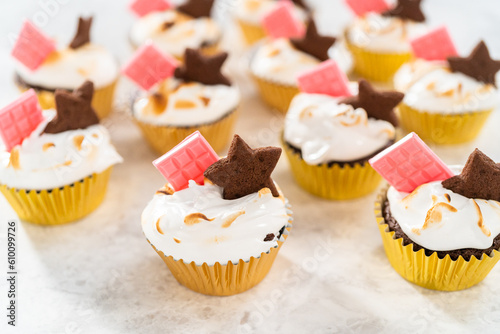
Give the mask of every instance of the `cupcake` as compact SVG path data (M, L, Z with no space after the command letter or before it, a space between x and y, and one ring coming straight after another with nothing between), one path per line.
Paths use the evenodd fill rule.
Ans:
M400 66L411 59L412 55L410 40L426 32L425 17L420 8L420 0L398 0L397 5L393 8L381 13L369 12L357 18L346 30L345 35L346 43L354 58L354 71L362 77L374 81L389 81Z
M275 0L243 0L236 3L235 16L237 22L240 27L247 44L252 44L266 37L266 33L261 23L264 17L274 9L278 2ZM294 7L293 12L296 18L301 22L305 22L309 9L302 0L293 0Z
M405 92L405 97L399 109L402 126L409 131L413 131L420 135L423 139L438 144L457 144L471 141L479 134L488 117L498 104L498 92L495 75L500 69L500 61L491 59L486 44L481 41L467 58L453 57L448 57L447 61L429 61L418 59L402 66L394 78L394 85L396 89Z
M393 186L384 189L377 200L375 208L376 216L386 253L392 266L405 279L420 286L434 290L453 291L465 289L475 285L482 281L500 258L500 205L500 167L480 151L476 149L469 157L465 166L451 169L454 175L443 180L425 181L412 191L399 191Z
M33 71L20 62L16 62L15 72L16 70L15 80L20 90L23 91L33 88L36 92L43 109L52 109L56 106L54 97L56 89L63 89L69 91L75 90L87 80L92 81L95 86L95 91L92 104L99 118L107 116L113 110L113 97L119 73L118 63L114 57L108 50L101 46L93 44L90 40L90 32L92 21L92 17L85 19L80 17L77 31L69 46L61 48L50 53L43 63Z
M0 152L0 190L22 220L43 225L53 225L65 223L80 219L98 207L104 198L110 173L113 165L123 161L111 143L109 135L105 127L99 124L99 120L91 105L93 94L93 83L86 80L84 84L71 93L64 90L56 90L55 95L56 109L44 110L41 122L20 144L13 147L10 151Z
M227 147L231 137L237 116L237 109L240 102L240 96L239 89L227 78L221 73L221 67L227 57L227 53L220 53L209 57L198 50L186 49L184 64L175 69L174 76L165 80L154 90L137 99L133 105L133 118L139 126L150 146L160 154L167 152L189 135L196 131L200 131L207 139L217 152Z
M213 6L214 0L188 0L187 2L174 8L169 9L162 11L153 11L139 18L133 25L130 32L130 40L133 46L137 48L143 45L147 42L153 42L162 52L173 55L179 60L183 59L184 52L186 48L200 49L207 54L212 54L217 52L219 43L222 37L222 32L220 27L210 16Z
M293 100L285 119L283 144L295 178L301 187L313 194L324 198L341 200L357 198L370 193L376 189L381 179L368 163L368 159L394 143L397 121L394 109L404 96L400 92L381 92L374 90L367 81L360 80L358 95L347 97L336 97L320 94L299 93Z
M168 184L157 192L142 214L142 228L147 239L166 264L178 282L192 290L209 295L225 296L240 293L256 285L267 275L278 252L291 230L291 212L287 201L270 176L280 156L281 149L273 147L251 149L239 136L235 135L227 157L219 159L197 132L163 157L154 162L157 168L165 173L166 168L171 173L167 179L179 181L179 174L182 169L183 184L178 191L172 184ZM187 159L178 160L186 151L195 152ZM196 161L190 161L198 154L203 157ZM202 182L196 183L200 175Z
M314 21L310 18L305 36L301 38L280 38L265 40L256 50L250 61L250 71L258 86L261 96L268 105L283 113L287 112L290 102L299 91L296 79L298 75L317 66L321 62L328 59L334 59L344 72L349 72L352 64L350 56L342 42L333 37L320 35L317 30Z

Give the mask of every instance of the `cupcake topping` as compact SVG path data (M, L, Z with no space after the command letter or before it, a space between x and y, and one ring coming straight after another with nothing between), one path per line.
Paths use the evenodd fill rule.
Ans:
M477 147L469 157L460 175L454 176L442 182L443 187L463 196L470 198L477 199L492 200L500 202L500 164L496 163L482 152Z
M420 7L422 0L398 0L397 5L393 8L389 10L382 13L382 15L387 16L398 17L404 20L409 20L417 22L425 22L425 17Z
M227 157L216 162L206 169L204 176L217 185L223 188L223 199L237 199L253 193L257 192L263 188L269 188L274 197L278 197L279 193L271 178L271 174L275 167L281 154L281 148L273 147L267 147L255 149L251 149L238 135L235 135L231 144Z
M93 82L87 81L71 93L63 90L57 90L55 94L55 99L57 116L48 123L43 132L53 134L71 130L84 129L100 122L91 104L94 91Z
M377 91L365 80L363 79L359 81L358 91L358 95L347 97L338 102L351 105L355 108L362 108L367 112L368 116L376 119L388 121L394 126L398 126L398 120L396 115L394 109L401 101L404 97L404 94L396 91Z
M210 15L214 1L215 0L189 0L176 8L176 10L190 16L194 18L206 17L210 17Z
M93 17L86 18L80 17L79 19L77 31L72 41L69 46L73 49L76 49L88 43L90 43L90 31L92 23Z
M46 36L41 32L29 21L25 21L20 32L12 51L12 56L21 63L28 69L32 71L36 70L49 56L52 52L56 50L56 46L54 41Z
M500 61L494 60L490 57L488 49L484 41L480 41L468 57L463 58L461 57L449 57L448 61L450 68L453 72L460 72L477 80L478 81L496 86L495 75L500 69Z
M339 103L339 99L328 95L300 93L294 97L285 119L284 138L287 143L300 151L302 159L309 165L317 165L332 162L354 162L358 160L366 159L387 146L395 137L395 129L389 122L368 117L365 110L361 108L356 109L349 105Z
M310 18L307 24L307 28L305 36L300 38L292 38L290 41L294 47L315 57L322 61L329 59L328 51L334 44L337 38L333 37L320 35L317 30L314 20Z
M176 78L181 79L187 82L193 81L208 85L226 85L230 87L231 83L221 72L221 68L223 64L228 56L228 54L224 52L211 56L204 55L200 50L197 50L188 48L185 52L184 59L185 59L184 64L176 68L174 75Z

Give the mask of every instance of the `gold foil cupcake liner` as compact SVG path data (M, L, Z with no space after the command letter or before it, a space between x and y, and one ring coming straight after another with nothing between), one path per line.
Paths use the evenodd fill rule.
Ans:
M382 209L387 197L386 193L389 187L385 187L378 196L375 205L374 211L386 254L392 267L405 279L424 288L443 291L454 291L466 289L475 285L482 281L496 264L500 258L500 253L495 250L488 254L483 254L480 260L473 256L468 262L461 256L456 260L452 260L449 255L442 259L438 258L437 252L433 252L430 256L426 256L424 249L414 252L412 243L403 247L403 238L395 239L395 231L390 231L388 226L385 222Z
M274 108L280 112L284 114L287 112L290 104L295 95L296 95L300 92L297 86L286 85L259 77L253 74L253 76L263 99L268 105Z
M477 137L491 113L493 109L487 110L454 114L433 113L425 111L419 111L402 103L399 107L400 120L402 125L406 130L415 132L424 140L438 144L457 144L469 142Z
M134 119L142 131L146 140L153 149L159 154L163 154L171 149L191 134L198 130L208 141L215 151L220 152L227 146L232 136L235 122L238 114L237 110L235 109L219 120L211 123L198 126L182 127L156 125L143 122L134 117Z
M382 179L378 173L366 161L364 164L356 163L352 166L346 164L341 167L338 163L331 166L327 164L315 165L309 165L301 158L300 154L296 152L283 141L284 150L290 163L291 168L295 179L298 184L307 191L312 194L326 199L343 200L353 199L361 197L375 191Z
M95 173L73 184L58 188L47 190L31 190L10 188L5 185L0 185L0 190L18 215L20 219L36 224L43 225L57 225L66 223L77 220L85 216L97 208L103 200L105 195L112 167L100 173Z
M241 259L236 263L229 262L226 264L221 264L217 262L213 265L209 265L205 263L198 265L194 262L186 263L181 259L176 261L172 256L167 256L162 252L157 250L155 246L151 245L166 264L178 282L193 291L207 295L220 296L229 296L241 293L253 287L262 281L266 276L270 270L278 252L287 238L292 227L291 211L289 211L289 221L283 233L278 241L278 245L257 257L253 257L245 261Z
M411 53L392 54L388 53L379 53L371 52L360 47L354 45L349 42L346 37L346 44L353 57L354 63L354 71L362 77L369 80L384 82L389 81L400 67L400 66L409 61L412 57Z
M101 119L109 115L113 111L114 94L117 82L117 79L114 82L106 86L101 88L95 89L94 94L92 101L92 105L96 112L97 116ZM55 100L54 91L50 91L41 89L35 89L38 99L42 109L55 109ZM29 89L30 87L23 85L18 84L18 88L23 92Z
M248 23L238 19L237 21L243 36L247 44L251 45L264 38L267 36L262 26L254 24Z

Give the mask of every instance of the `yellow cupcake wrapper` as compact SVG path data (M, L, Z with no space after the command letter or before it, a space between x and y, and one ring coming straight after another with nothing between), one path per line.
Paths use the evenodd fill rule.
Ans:
M275 259L281 247L287 238L292 227L292 218L288 203L287 205L290 219L283 233L278 241L278 245L272 248L267 252L262 254L258 257L252 257L246 261L241 259L236 263L229 262L224 265L217 262L213 265L209 265L205 263L198 265L194 262L186 263L181 259L176 261L172 256L167 256L162 252L157 250L155 246L151 245L163 260L179 283L196 292L208 295L219 296L227 296L241 293L253 287L262 281L266 276L270 270Z
M364 196L376 190L381 180L380 176L368 163L362 164L356 163L353 167L347 164L342 167L337 164L333 164L330 168L327 164L317 165L309 165L301 158L300 154L296 152L286 143L282 139L282 145L287 156L296 182L303 188L312 194L326 199L345 200L357 198Z
M468 262L461 256L456 260L452 260L449 255L442 259L438 258L437 252L433 252L430 256L426 256L424 249L414 252L412 243L403 247L403 238L395 239L395 232L390 230L384 219L382 209L387 196L388 187L385 187L378 196L375 205L374 211L386 254L392 266L402 277L411 282L425 288L444 291L453 291L462 290L474 286L483 280L491 270L500 258L500 253L496 250L492 251L490 255L484 253L480 260L473 256Z
M259 89L261 95L264 101L270 106L274 108L284 114L288 111L289 106L294 96L300 92L297 86L286 85L259 77L255 75L252 75Z
M247 44L253 44L267 36L262 26L248 23L241 20L237 20L238 24L239 25L243 35Z
M160 154L164 154L187 137L189 135L198 130L208 141L215 151L220 152L227 146L232 137L234 126L238 113L236 109L230 112L220 120L204 125L187 127L165 126L158 125L142 122L136 118L133 118L143 132L144 136L151 147Z
M415 132L424 140L438 144L458 144L471 141L477 137L493 109L473 112L466 112L458 114L453 114L433 113L425 111L420 111L408 106L405 104L400 104L399 108L399 112L402 126L407 130Z
M354 45L349 42L347 37L346 40L346 44L353 57L354 63L354 71L362 77L369 80L384 82L389 81L393 76L400 66L409 61L412 57L411 53L392 54L388 53L379 53L371 52L360 47Z
M112 112L113 108L114 97L114 93L117 82L117 79L112 83L104 87L95 90L94 95L92 101L92 105L96 112L97 116L101 119L107 116ZM55 99L54 92L52 91L37 89L35 89L38 99L42 109L51 109L55 108ZM30 87L23 85L18 84L18 88L23 92L29 89Z
M77 220L85 216L97 208L103 200L106 192L108 182L112 167L100 173L95 173L73 184L58 188L41 191L9 188L5 185L0 185L0 190L21 219L33 223L43 225L55 225L62 224Z

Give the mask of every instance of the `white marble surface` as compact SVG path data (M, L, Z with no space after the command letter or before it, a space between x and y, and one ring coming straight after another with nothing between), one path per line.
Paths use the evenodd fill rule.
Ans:
M157 188L163 184L163 179L150 163L157 156L148 148L139 131L124 113L116 112L107 123L118 150L125 157L125 163L115 167L104 204L84 220L61 227L45 228L25 223L19 223L18 240L19 297L18 328L6 326L5 311L0 312L0 333L383 333L496 333L500 324L500 266L495 267L484 282L466 291L450 293L430 291L405 282L390 266L385 256L372 211L374 195L348 202L330 202L308 195L294 183L285 158L281 159L274 175L292 204L295 212L294 227L266 280L250 291L233 297L209 297L195 293L179 285L146 241L140 228L140 213ZM52 11L44 31L69 41L77 14L95 14L94 40L107 45L123 60L131 53L125 36L133 19L123 4L129 1L69 0L1 1L0 40L0 105L10 101L17 93L12 83L9 36L18 32L22 17L42 16L42 4L65 2ZM497 36L500 8L496 0L484 0L480 2L448 0L434 1L427 0L424 6L432 24L448 22L461 52L466 52L483 36L494 55L500 58L500 40ZM277 144L282 120L260 102L253 86L244 73L244 50L233 42L227 43L237 48L228 67L244 92L242 115L236 131L253 145ZM500 162L499 115L495 113L476 142L458 147L435 149L447 163L463 163L471 149L478 147ZM336 32L350 19L339 0L316 0L321 29ZM2 272L6 272L6 220L16 216L0 197L0 260ZM5 310L7 299L5 273L0 273L0 309ZM127 101L127 85L123 85L117 103L121 110ZM230 8L233 0L223 0L222 9Z

